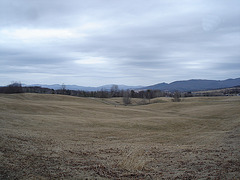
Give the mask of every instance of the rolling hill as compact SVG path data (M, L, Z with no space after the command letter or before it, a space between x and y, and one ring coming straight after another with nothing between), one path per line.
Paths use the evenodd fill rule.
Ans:
M0 179L124 179L223 179L240 179L239 169L240 128L240 114L239 110L240 100L239 96L223 97L199 97L185 98L182 102L174 103L168 98L162 98L156 103L146 105L126 106L120 105L116 106L111 103L105 103L102 99L92 98L83 98L52 94L20 93L22 94L0 94ZM122 98L113 98L112 101L119 102Z
M210 90L223 88L227 88L231 87L238 86L240 85L240 78L236 78L236 79L218 80L207 80L195 79L183 81L177 81L167 84L169 83L161 83L150 86L148 86L140 89L164 90L169 91L193 91Z

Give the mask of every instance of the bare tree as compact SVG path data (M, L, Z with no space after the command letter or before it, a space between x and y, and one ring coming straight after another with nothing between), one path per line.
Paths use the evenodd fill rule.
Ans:
M173 97L172 101L175 102L180 102L181 101L180 96L181 98L181 93L177 91L175 91L173 95Z
M61 94L65 94L66 92L66 85L63 83L61 87Z
M127 91L124 91L123 96L123 102L125 106L131 104L131 92L129 90L125 90Z
M114 97L118 97L119 95L119 90L118 85L112 85L111 90L111 96Z
M108 90L107 92L106 90L102 88L99 92L99 97L102 98L108 98L109 96Z

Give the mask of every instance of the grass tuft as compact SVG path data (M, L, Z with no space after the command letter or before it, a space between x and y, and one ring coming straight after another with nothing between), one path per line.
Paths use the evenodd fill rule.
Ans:
M127 150L124 154L123 152L122 159L119 161L118 166L122 168L129 171L140 171L144 170L146 163L147 165L148 159L146 153L143 148L136 147L129 150Z

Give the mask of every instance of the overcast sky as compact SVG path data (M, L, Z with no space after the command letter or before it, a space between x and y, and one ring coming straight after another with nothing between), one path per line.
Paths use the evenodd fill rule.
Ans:
M14 81L19 81L26 84L34 84L38 83L45 84L73 84L87 86L96 86L108 84L143 85L149 85L164 82L170 82L178 80L197 79L209 79L220 80L240 77L240 0L0 0L0 85L6 85Z

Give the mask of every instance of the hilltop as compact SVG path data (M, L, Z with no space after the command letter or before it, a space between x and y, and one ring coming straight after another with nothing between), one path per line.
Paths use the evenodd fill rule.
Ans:
M175 81L171 83L161 83L150 86L148 86L140 89L164 90L167 91L182 91L180 92L194 91L211 90L224 88L228 88L236 86L240 86L240 78L235 78L237 79L230 79L219 81L221 80L207 80L195 79L183 81Z

